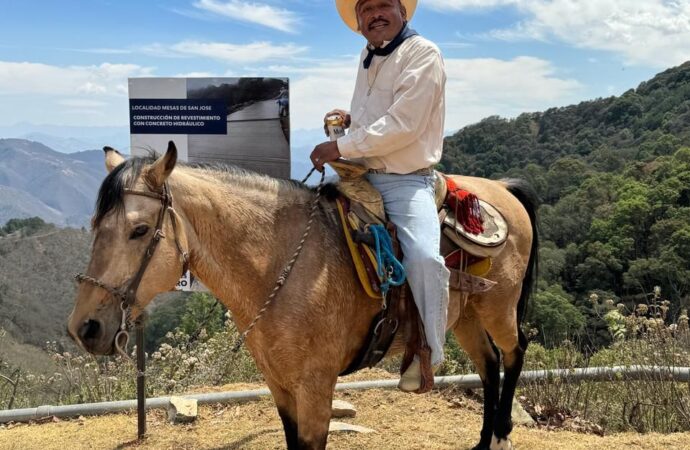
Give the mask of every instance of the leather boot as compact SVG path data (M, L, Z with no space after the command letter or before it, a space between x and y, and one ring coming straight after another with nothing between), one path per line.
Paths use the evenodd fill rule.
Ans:
M402 375L398 385L399 389L405 392L413 392L418 390L421 386L421 367L419 359L416 355L413 360L407 369Z

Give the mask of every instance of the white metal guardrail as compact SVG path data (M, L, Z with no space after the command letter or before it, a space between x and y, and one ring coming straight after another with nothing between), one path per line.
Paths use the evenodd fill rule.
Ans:
M543 370L522 372L518 383L558 379L564 382L596 381L649 380L690 382L690 367L626 366L616 366L614 367L594 367L578 369ZM97 415L136 410L137 400L119 401L56 406L45 405L34 408L17 409L0 411L0 423L29 421L51 416L60 417L69 417ZM183 397L197 400L199 404L240 403L256 400L270 394L268 389L185 395ZM435 377L435 387L455 386L469 389L482 387L481 380L477 374ZM397 388L399 379L340 383L336 385L336 391ZM146 409L167 408L171 397L159 397L146 399Z

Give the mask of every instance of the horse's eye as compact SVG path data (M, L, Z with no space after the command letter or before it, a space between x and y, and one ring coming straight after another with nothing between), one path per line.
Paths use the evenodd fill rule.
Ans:
M130 236L130 239L136 239L146 235L149 229L148 225L138 225L132 232Z

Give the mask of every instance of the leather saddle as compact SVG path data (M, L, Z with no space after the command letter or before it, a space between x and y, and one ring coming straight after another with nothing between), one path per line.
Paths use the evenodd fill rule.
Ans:
M471 294L485 292L496 284L482 277L488 273L491 267L491 259L499 255L504 248L508 235L508 226L500 212L487 202L478 198L483 231L476 234L467 231L450 208L449 183L455 188L454 182L438 172L435 181L435 196L441 231L441 254L446 258L446 266L451 272L450 288ZM367 231L370 224L387 224L382 196L366 179L367 169L359 164L345 160L338 160L330 163L340 179L336 187L342 195L337 201L339 216L359 279L364 289L371 298L381 299L380 285L381 281L375 274L377 270L377 264L374 248L374 237ZM389 225L390 230L395 228Z
M380 194L366 179L367 168L343 159L329 163L339 176L339 181L336 187L341 195L336 199L338 214L359 280L366 293L374 299L382 300L382 311L373 319L366 343L341 376L366 367L373 367L383 358L399 329L403 329L406 345L401 372L405 371L416 354L420 358L422 373L422 385L417 393L428 392L433 386L433 375L430 363L430 350L427 344L422 323L407 283L390 291L389 298L384 299L381 292L382 279L378 275L375 241L368 228L374 224L384 224L389 231L400 260L402 259L396 239L394 226L386 222L383 200ZM440 173L435 178L435 199L442 233L441 252L451 273L450 288L470 294L484 292L492 288L496 283L482 277L491 269L491 258L497 256L504 247L507 236L507 224L498 211L486 202L479 201L482 222L486 225L480 234L469 233L451 210L449 203L449 191L446 176ZM449 180L454 190L453 180Z

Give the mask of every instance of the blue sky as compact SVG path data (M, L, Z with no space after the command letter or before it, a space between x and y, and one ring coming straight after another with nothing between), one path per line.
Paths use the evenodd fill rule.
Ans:
M197 0L149 1L5 0L1 2L0 33L0 127L6 128L20 122L72 126L125 126L127 122L127 76L285 76L291 79L292 130L319 129L323 113L334 106L347 108L354 83L356 59L365 41L342 24L331 0ZM411 25L442 48L447 69L447 131L452 131L493 114L510 117L526 111L536 111L609 95L618 95L663 70L690 59L690 0L421 0Z

